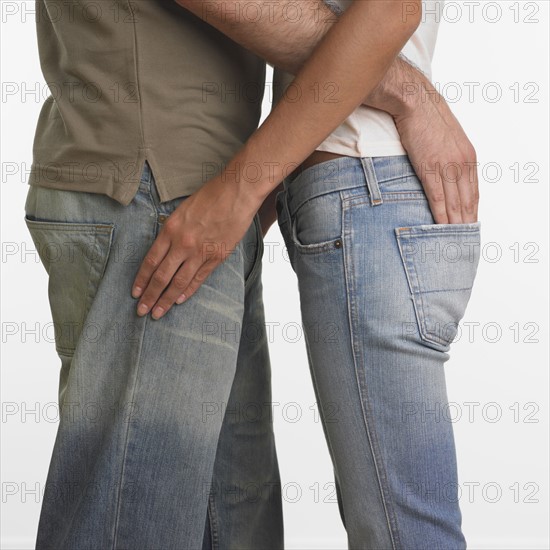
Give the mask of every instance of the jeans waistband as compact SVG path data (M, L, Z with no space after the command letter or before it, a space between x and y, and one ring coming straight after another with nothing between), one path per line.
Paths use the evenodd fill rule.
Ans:
M382 200L379 185L392 180L416 175L414 168L407 155L397 155L393 156L373 157L341 157L314 165L294 177L287 177L282 181L287 195L287 204L291 215L306 201L323 194L351 189L359 187L366 187L370 196L373 205L381 204Z

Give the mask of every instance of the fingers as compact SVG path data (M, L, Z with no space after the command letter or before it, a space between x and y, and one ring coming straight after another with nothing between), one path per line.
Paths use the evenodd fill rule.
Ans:
M476 153L470 143L464 150L461 162L448 163L445 172L445 183L449 181L449 187L446 186L446 200L448 216L451 223L471 223L477 221L477 217L479 197L477 165ZM454 175L450 175L451 173L450 168L452 166Z
M458 188L458 184L463 172L462 168L459 163L454 162L450 162L441 167L441 175L445 197L445 205L448 223L452 224L463 223L462 213L461 196Z
M224 260L223 247L215 246L211 243L204 244L202 249L207 251L199 254L190 237L182 240L180 236L183 232L174 224L170 225L166 222L161 232L144 258L133 283L132 294L134 298L140 298L137 308L137 316L143 316L152 311L152 318L157 319L163 316L171 307L175 303L181 303L193 295L203 283L218 264Z
M434 220L436 224L447 224L470 223L477 221L479 196L477 166L477 161L464 161L463 163L453 162L442 165L435 163L434 168L425 169L422 178L424 188Z
M477 164L475 153L471 156L475 159L464 163L465 168L462 176L458 184L458 189L460 194L461 200L462 216L464 223L472 223L477 221L478 217L479 191Z
M433 168L428 168L423 165L420 178L422 182L432 215L436 224L442 224L449 223L446 208L446 197L442 179L439 169L434 166Z
M152 308L152 315L155 320L161 317L172 307L174 303L181 303L191 297L198 289L214 269L216 264L212 260L204 263L200 259L197 261L187 261L178 269L169 286ZM182 297L181 301L177 300Z
M160 266L170 247L170 240L166 238L161 234L157 238L149 250L142 263L134 280L132 288L132 296L136 298L140 297L145 289L147 288L152 276Z
M173 276L185 259L184 248L174 243L170 233L165 226L150 248L142 262L134 282L132 294L135 298L140 297L136 312L140 316L146 315L157 301L160 295L169 284Z
M221 261L217 255L205 260L202 256L192 256L185 260L182 252L175 252L174 246L165 254L166 245L159 236L144 259L135 279L133 288L140 287L145 290L142 294L137 307L137 316L142 316L152 311L152 317L156 319L160 318L171 308L174 303L182 303L194 294Z
M181 264L181 259L173 256L169 254L159 267L153 274L145 291L139 302L137 312L139 316L147 314L155 304L164 290L170 283L175 272Z

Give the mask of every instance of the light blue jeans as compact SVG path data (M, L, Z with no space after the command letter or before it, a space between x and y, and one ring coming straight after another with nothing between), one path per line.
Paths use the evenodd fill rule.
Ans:
M435 224L422 187L407 156L355 158L345 157L320 163L286 179L277 199L278 220L299 285L302 318L311 373L335 475L340 513L347 531L349 548L431 550L465 549L458 495L456 453L447 403L444 363L471 294L480 255L480 223Z
M258 215L232 255L216 270L189 301L172 307L160 320L136 316L137 301L131 297L131 285L141 263L167 217L186 197L161 203L150 168L146 164L137 195L129 206L123 206L105 195L30 186L25 206L25 221L49 277L49 299L55 330L55 346L61 360L59 387L60 419L44 491L36 544L37 550L170 550L283 548L283 536L280 482L272 427L270 369L262 296L261 265L263 246Z

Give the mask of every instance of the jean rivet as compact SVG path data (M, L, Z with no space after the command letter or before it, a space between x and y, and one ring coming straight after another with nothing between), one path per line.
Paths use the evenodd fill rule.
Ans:
M337 248L341 248L342 244L341 240L337 240L334 242L334 246Z

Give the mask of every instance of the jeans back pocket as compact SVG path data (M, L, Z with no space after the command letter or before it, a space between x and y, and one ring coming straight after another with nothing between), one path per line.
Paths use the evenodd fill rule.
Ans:
M430 224L396 228L395 232L411 294L422 340L439 350L447 351L458 331L458 324L463 317L470 297L480 258L480 222L459 224Z
M84 323L104 273L112 244L114 229L114 224L102 223L61 222L36 219L26 214L24 219L42 263L48 274L48 295L54 326L56 349L59 354L72 356L83 329Z

